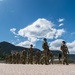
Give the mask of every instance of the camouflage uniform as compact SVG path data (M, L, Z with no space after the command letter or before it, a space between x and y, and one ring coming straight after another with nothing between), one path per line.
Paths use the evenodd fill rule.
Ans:
M18 51L16 54L16 63L19 64L20 62L20 55Z
M45 62L45 64L48 64L48 60L49 62L48 57L48 53L49 49L48 45L46 41L46 38L44 38L44 40L42 44L42 47L44 50Z
M13 63L16 64L16 54L15 52L12 56Z
M50 52L52 51L48 50L47 53L47 60L48 64L50 64L49 62L50 56Z
M12 55L9 55L9 63L13 64L12 63Z
M40 59L41 55L40 51L37 51L35 56L35 60L36 64L40 64Z
M54 56L52 52L50 52L51 63L53 64L53 58Z
M65 43L65 41L62 41L62 44L60 48L62 50L63 58L63 64L67 63L66 64L68 65L68 57L67 53L69 53L68 48Z
M21 53L20 58L20 63L23 64L23 55Z
M30 45L30 47L28 51L28 65L29 63L33 64L33 47L32 49L33 45Z
M60 64L61 62L60 60L62 56L60 52L58 52L58 56L59 62Z
M45 62L45 57L44 52L43 50L41 56L40 60L40 64L42 64L42 66Z
M6 56L5 59L6 65L8 62L8 56Z
M25 49L22 51L22 63L25 64L26 64L27 53Z

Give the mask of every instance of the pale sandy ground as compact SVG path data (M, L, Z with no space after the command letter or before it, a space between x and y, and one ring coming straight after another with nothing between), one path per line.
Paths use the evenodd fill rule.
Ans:
M30 65L16 64L4 64L0 63L0 75L75 75L75 64L65 65L56 64L52 65L32 65L28 64Z

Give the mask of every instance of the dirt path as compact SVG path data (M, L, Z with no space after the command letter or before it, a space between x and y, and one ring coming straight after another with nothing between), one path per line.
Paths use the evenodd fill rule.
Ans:
M75 65L72 64L68 65L56 65L58 64L54 65L29 65L17 64L19 65L15 64L1 64L0 62L0 75L75 75Z

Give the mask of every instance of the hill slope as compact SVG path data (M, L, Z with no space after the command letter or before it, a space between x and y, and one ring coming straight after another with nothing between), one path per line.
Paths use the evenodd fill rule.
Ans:
M6 55L11 54L11 51L21 51L25 49L26 49L27 52L28 50L28 48L17 46L14 45L10 43L3 41L4 42L0 42L0 56L2 56ZM40 49L34 48L34 52L35 52Z

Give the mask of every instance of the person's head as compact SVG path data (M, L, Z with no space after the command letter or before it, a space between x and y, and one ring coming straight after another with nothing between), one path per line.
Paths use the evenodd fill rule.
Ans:
M44 42L45 41L48 39L44 38Z
M64 41L61 42L64 44L66 44L66 42Z
M32 48L33 46L31 43L30 47Z

